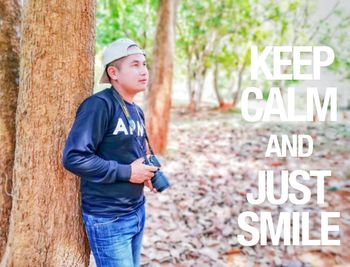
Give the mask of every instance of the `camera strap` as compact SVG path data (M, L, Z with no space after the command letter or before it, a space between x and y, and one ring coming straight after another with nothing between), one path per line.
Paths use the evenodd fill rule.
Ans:
M126 106L125 102L122 98L118 91L116 90L112 87L114 89L116 93L116 98L128 122L129 126L130 128L131 126L132 131L135 131L136 129L136 125L134 121L132 120L129 112ZM150 144L146 129L146 128L142 119L137 108L137 107L134 106L138 115L139 119L144 130L145 138L147 142L148 147L151 154L154 155L153 149L152 148ZM140 146L141 150L144 150L144 146L141 144L139 139L133 134L135 137L137 141ZM147 162L146 152L145 150L145 154L144 157Z

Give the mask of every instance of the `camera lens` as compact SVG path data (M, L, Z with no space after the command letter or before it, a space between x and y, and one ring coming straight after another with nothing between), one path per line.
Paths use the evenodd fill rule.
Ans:
M161 171L157 171L154 176L151 180L153 186L158 192L162 192L163 191L170 186L169 182L167 178Z

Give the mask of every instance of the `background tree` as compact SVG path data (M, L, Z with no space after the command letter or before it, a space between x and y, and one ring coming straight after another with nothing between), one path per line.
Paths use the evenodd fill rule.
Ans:
M91 94L92 85L94 54L95 4L94 0L60 1L28 0L23 7L20 65L20 83L16 119L17 123L13 186L13 203L8 241L1 266L80 266L88 264L89 252L81 218L79 198L79 179L63 170L61 160L63 147L72 122L78 105L86 97Z
M179 48L179 56L183 64L186 78L189 97L189 110L194 112L198 109L198 104L201 100L205 78L209 68L209 58L210 54L218 44L219 39L225 32L221 31L221 19L225 11L228 1L197 1L183 0L180 5L177 23L177 45Z
M250 47L253 41L257 41L259 36L267 31L261 28L267 12L261 12L255 7L260 4L258 0L252 1L244 0L239 2L230 0L226 0L218 2L214 1L191 1L183 0L179 9L177 28L178 32L177 45L179 48L178 56L187 68L182 71L187 78L187 83L189 95L189 107L190 111L196 111L200 104L204 86L205 78L208 73L213 72L213 87L220 107L224 107L232 95L234 106L238 98L238 94L232 93L232 90L239 91L237 87L241 88L243 75L250 63ZM270 7L276 6L277 4L270 3Z
M153 64L150 89L148 97L147 120L148 133L152 146L156 153L163 153L167 144L167 138L169 123L169 119L171 104L171 99L173 76L173 57L175 45L175 27L176 5L176 0L160 0L158 15L156 40L153 57L155 64Z
M10 197L12 182L12 174L14 158L15 142L15 117L18 89L19 52L19 43L20 7L17 0L4 0L0 2L0 142L2 145L2 151L0 154L0 239L0 258L2 257L6 243L8 232L12 198Z

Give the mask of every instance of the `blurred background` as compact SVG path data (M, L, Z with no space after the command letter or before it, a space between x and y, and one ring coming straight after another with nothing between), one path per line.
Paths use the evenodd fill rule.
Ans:
M204 106L216 107L220 105L234 108L239 106L241 90L249 86L255 86L265 89L267 98L269 88L272 86L305 88L309 86L317 86L321 92L328 86L338 87L339 107L345 109L350 107L349 84L350 75L349 56L350 52L348 34L350 19L350 2L345 0L337 1L316 0L312 1L211 1L190 1L182 0L177 3L176 16L175 55L172 97L173 106L189 105L192 100L196 108ZM121 1L117 4L113 1L98 1L97 10L95 81L95 92L106 87L97 83L103 70L101 60L104 47L117 38L126 37L133 39L146 50L148 62L151 70L156 28L158 1L147 0L143 1ZM336 56L335 60L328 70L322 72L320 81L305 82L301 81L274 82L264 80L251 82L250 77L250 49L253 44L261 47L269 45L324 45L332 47Z
M172 188L161 194L154 195L147 192L148 217L142 257L144 266L350 266L350 259L347 247L350 235L350 129L349 125L350 95L350 44L349 40L350 18L350 2L346 0L339 1L315 0L311 1L231 0L214 1L210 0L182 0L177 2L174 41L174 63L171 71L173 76L169 128L166 145L162 158L164 171L172 181ZM342 240L340 247L264 246L242 247L237 241L237 235L242 233L237 224L238 214L247 210L273 212L275 226L280 211L310 211L310 238L320 238L320 214L321 210L341 212L341 218L332 222L341 226L339 233L334 232L330 238ZM241 119L240 100L242 91L249 86L261 87L266 101L271 86L279 86L284 93L288 87L296 87L297 112L305 111L306 87L317 87L322 100L326 87L338 87L338 121L313 122L303 123L283 123L279 121L248 123ZM102 72L101 56L105 45L120 37L130 37L146 50L151 76L153 67L157 64L153 56L160 47L155 45L155 35L157 31L157 17L161 16L157 0L124 0L119 1L98 1L96 30L95 93L109 85L99 85L98 80ZM250 50L252 45L263 47L269 45L289 45L330 46L334 50L335 59L332 65L321 71L321 81L269 81L262 79L255 81L250 80ZM304 181L312 190L312 200L307 205L295 206L289 203L278 206L267 203L257 206L249 205L246 199L246 192L257 192L257 172L266 169L274 169L276 177L275 184L277 196L280 189L280 169L294 170L331 169L333 174L325 182L325 205L317 206L315 198L316 180ZM314 153L308 158L264 158L270 134L310 134L314 142ZM147 95L151 92L147 91L137 97L137 101L148 113ZM153 137L161 136L161 126ZM285 73L291 73L290 69L284 68Z

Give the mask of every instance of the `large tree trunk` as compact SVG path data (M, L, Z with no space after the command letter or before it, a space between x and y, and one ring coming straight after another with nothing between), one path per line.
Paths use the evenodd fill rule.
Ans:
M13 203L8 241L1 266L87 266L89 255L88 245L82 222L79 193L79 180L64 170L61 163L62 152L66 137L73 121L76 109L80 102L92 92L93 77L95 21L95 0L60 1L42 0L27 0L23 6L20 69L20 84L16 120L16 143L13 184Z
M0 2L0 142L2 145L0 156L0 241L0 259L3 255L8 234L9 222L12 200L10 196L11 192L13 164L14 164L15 136L15 118L18 89L19 55L19 35L18 37L20 22L20 7L17 0L4 0Z
M167 143L168 128L171 104L172 83L173 75L173 59L175 39L174 33L175 29L176 1L174 0L161 0L159 4L156 40L154 52L152 74L150 90L148 97L147 120L148 132L152 146L156 153L164 153Z

